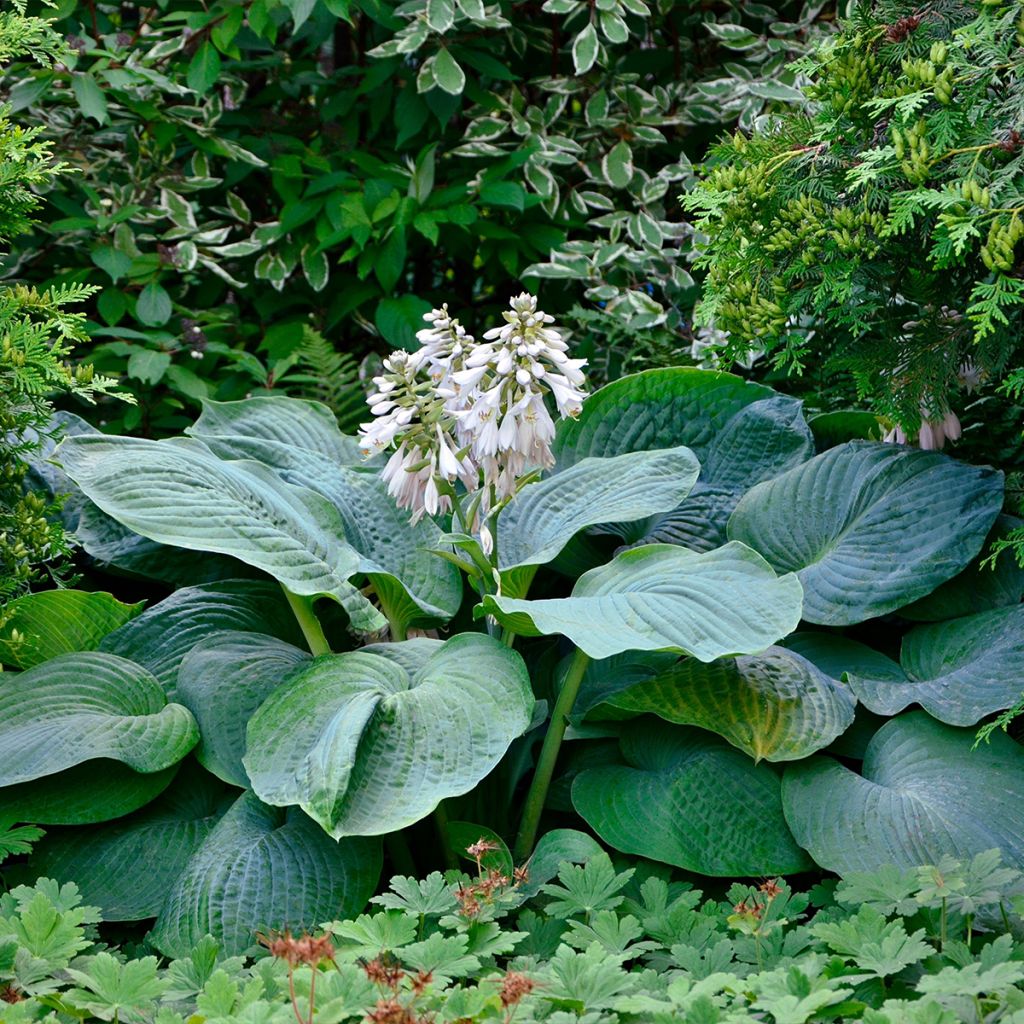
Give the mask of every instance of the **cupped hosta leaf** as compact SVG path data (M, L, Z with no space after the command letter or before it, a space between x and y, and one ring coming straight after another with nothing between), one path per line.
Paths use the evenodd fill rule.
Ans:
M951 725L974 725L988 714L1013 706L1020 697L1024 682L1024 606L1017 605L967 616L947 622L918 626L905 635L901 650L901 678L895 679L888 675L878 678L850 669L847 677L851 687L867 708L880 714L893 715L914 703L920 704L932 717Z
M229 555L270 574L292 592L302 596L330 596L345 607L357 628L375 629L383 626L383 619L347 581L358 569L358 555L344 540L344 529L336 509L318 493L285 484L277 474L256 462L224 462L198 441L154 441L125 437L87 436L66 439L57 451L64 468L95 504L137 533L161 543Z
M265 806L251 793L245 793L219 821L190 860L167 896L149 940L166 956L185 957L206 934L213 934L225 955L238 955L257 946L256 933L289 928L294 931L312 930L324 920L354 916L362 910L378 882L382 861L379 839L351 838L336 843L297 808L282 809Z
M423 639L371 646L352 653L320 657L272 692L249 722L245 766L257 794L271 805L299 805L334 836L381 834L409 825L430 813L442 799L467 792L494 768L513 740L529 727L534 702L525 665L519 655L486 635L466 633L444 642Z
M266 697L298 667L311 659L308 653L273 637L251 632L223 632L214 634L201 641L186 654L179 669L176 694L180 702L192 712L198 723L201 740L194 753L200 763L224 781L243 788L250 787L242 762L248 721Z
M618 720L636 715L616 709L611 703L618 694L675 668L679 661L678 653L667 651L626 651L604 659L590 661L586 668L579 693L574 704L573 712L574 720Z
M856 700L848 687L818 670L811 662L778 646L761 653L704 664L688 658L610 697L611 704L629 711L653 713L669 722L696 726L716 733L757 761L763 759L776 762L800 759L829 745L853 723Z
M765 556L778 571L797 571L804 588L804 619L828 625L849 625L892 611L920 597L960 571L977 553L1002 504L1002 474L987 468L971 467L941 454L870 442L849 442L752 489L740 501L729 522L728 537L745 542Z
M1024 526L1024 521L1008 515L999 515L979 555L957 576L941 585L931 593L910 605L899 609L901 617L917 621L942 621L996 608L1019 604L1024 594L1024 569L1018 563L1012 549L1006 549L999 553L993 566L987 563L993 542L1003 539L1013 530Z
M397 507L377 469L342 466L314 451L262 438L210 436L202 439L222 459L252 459L278 472L285 483L317 492L329 501L340 517L346 543L358 553L357 570L369 577L391 620L407 625L429 626L447 621L457 612L462 600L462 581L458 569L431 551L443 546L441 529L428 517L411 526L409 514Z
M29 822L42 825L85 825L122 817L146 805L166 789L178 771L178 764L153 773L136 772L116 760L94 759L60 772L30 781L0 788L0 825L12 822Z
M800 618L801 588L794 574L778 577L762 558L743 544L733 543L704 554L669 545L650 545L621 552L613 561L588 572L578 580L569 598L530 601L489 595L481 607L514 632L526 635L564 634L592 658L604 658L628 650L676 649L708 662L724 655L761 651L794 629Z
M557 474L523 489L499 517L497 539L500 569L543 564L556 557L572 536L585 527L604 522L632 521L675 508L690 491L701 469L689 448L677 447L653 451L633 452L607 458L588 458Z
M675 543L703 551L724 544L726 522L740 496L755 483L772 478L812 457L815 447L799 401L730 374L689 368L669 368L646 371L617 380L589 397L578 420L561 422L555 444L559 471L584 458L685 445L692 449L701 464L700 480L689 496L676 508L649 519L610 530L632 545L656 542Z
M165 582L175 586L194 585L226 579L261 576L259 571L234 558L205 551L194 551L155 542L134 532L83 497L75 537L89 556L104 570Z
M139 812L101 827L50 830L35 848L28 868L36 875L77 884L84 900L102 910L104 921L131 921L156 917L167 894L224 810L225 787L204 771L186 768L159 799Z
M139 614L144 603L124 604L108 593L59 589L29 594L10 602L4 607L3 624L0 628L0 663L19 669L26 669L64 653L94 650L105 636Z
M157 680L144 668L125 659L99 652L65 654L7 679L0 675L0 785L11 785L47 776L98 757L116 760L139 772L157 772L179 762L198 742L198 730L191 714L181 705L169 704Z
M624 726L621 747L626 764L587 769L574 780L572 792L573 805L599 837L614 848L707 875L732 876L796 872L811 865L794 840L783 817L779 775L772 766L753 764L750 759L717 737L696 729L668 725L644 718Z
M262 396L243 400L224 402L204 400L201 415L187 432L199 438L228 437L241 437L268 440L314 451L340 465L360 465L364 460L358 439L343 434L339 429L336 418L328 407L318 402L280 396Z
M795 837L821 867L840 874L876 870L888 864L904 868L936 863L947 854L962 860L995 847L1001 850L1005 862L1017 867L1024 866L1024 750L1010 738L996 731L990 742L974 748L974 730L957 729L938 722L922 712L913 712L886 723L869 743L860 775L822 754L786 768L782 790L786 817Z
M181 589L145 611L140 616L108 636L100 645L101 650L132 660L146 667L160 681L168 695L173 697L180 664L187 652L202 640L216 633L231 630L270 634L293 645L301 645L304 641L293 615L278 585L268 581L230 580Z

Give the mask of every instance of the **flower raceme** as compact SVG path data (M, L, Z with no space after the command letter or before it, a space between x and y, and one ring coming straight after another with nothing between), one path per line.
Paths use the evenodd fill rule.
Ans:
M552 444L556 426L545 399L550 395L558 417L576 417L585 398L584 360L571 359L561 334L551 326L555 319L537 308L537 298L526 293L512 298L502 326L487 331L479 343L450 315L446 304L423 317L432 326L417 333L421 348L412 353L394 352L384 363L384 373L373 379L376 389L367 399L375 419L359 428L365 455L394 450L382 473L398 506L411 510L414 519L451 510L455 484L461 482L468 492L477 492L479 513L484 515L515 494L520 479L531 470L553 466Z

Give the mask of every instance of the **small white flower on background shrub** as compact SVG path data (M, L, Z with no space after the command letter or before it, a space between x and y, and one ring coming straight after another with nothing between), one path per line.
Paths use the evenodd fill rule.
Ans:
M450 511L456 482L479 495L478 511L482 515L515 494L519 480L528 472L553 466L554 420L545 400L550 395L558 417L576 417L585 398L584 360L570 358L563 336L551 326L555 319L537 308L537 298L525 292L512 298L502 326L487 331L479 342L451 316L446 305L423 317L432 326L417 333L422 348L412 353L397 351L384 361L384 373L374 378L375 390L367 399L375 419L359 428L367 456L395 448L382 474L398 505L411 511L415 522L423 515ZM479 535L485 550L494 544L490 532L483 528Z

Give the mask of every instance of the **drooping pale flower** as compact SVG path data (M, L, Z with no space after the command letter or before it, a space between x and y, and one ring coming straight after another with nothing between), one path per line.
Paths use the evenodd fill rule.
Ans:
M377 390L367 400L376 419L360 428L366 454L395 449L382 474L395 501L418 517L452 509L452 487L459 482L468 491L481 490L476 523L484 548L493 548L493 538L482 523L493 504L514 496L523 476L534 469L551 467L555 424L545 400L550 396L559 417L576 417L587 394L582 370L586 360L571 359L561 334L551 326L555 319L537 309L537 298L525 293L512 299L503 325L487 332L479 343L441 306L423 317L431 325L417 334L422 347L413 353L395 352L384 364L385 372L373 380Z

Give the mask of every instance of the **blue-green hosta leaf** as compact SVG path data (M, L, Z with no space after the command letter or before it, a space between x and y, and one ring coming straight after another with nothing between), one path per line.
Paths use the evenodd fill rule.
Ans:
M178 771L178 764L152 773L136 772L120 762L101 758L87 761L68 769L30 781L0 788L0 825L12 822L30 822L43 825L86 825L118 818L137 810L150 802L168 787Z
M740 501L729 522L728 535L757 549L779 572L796 571L804 587L804 619L825 625L850 625L894 610L928 593L961 571L979 550L1002 504L1002 474L991 469L968 466L941 454L870 442L849 442L752 489Z
M176 586L195 585L227 579L260 576L259 571L234 558L205 551L187 549L158 543L133 531L83 497L74 536L85 551L103 570L122 573L148 580L158 580Z
M869 671L852 667L846 671L849 685L868 709L880 714L892 716L916 702L934 718L951 725L972 726L991 713L1014 706L1024 686L1024 606L1018 605L970 615L952 621L918 626L903 637L898 674L890 669L876 677Z
M677 447L660 450L628 453L607 458L587 458L553 476L524 488L501 514L498 521L497 544L500 569L543 564L557 556L575 533L597 523L631 521L675 508L690 491L701 469L689 448Z
M468 792L495 767L513 740L528 729L534 702L525 665L519 655L486 635L466 633L444 642L423 639L371 646L352 653L319 657L272 692L249 722L244 764L256 792L266 802L281 806L297 804L334 836L383 834L409 825L430 813L442 799Z
M0 679L0 785L8 786L50 775L98 757L116 760L139 772L157 772L179 762L198 742L198 730L192 715L181 705L168 703L160 684L146 669L122 658L99 652L85 652L59 656L23 673Z
M65 439L57 453L66 471L96 505L137 533L161 543L229 555L270 574L293 593L307 597L329 596L344 606L356 628L378 629L384 620L347 580L359 570L359 555L344 541L344 528L336 509L320 494L284 483L275 472L255 462L223 462L201 443L185 440L151 441L126 437L85 436Z
M29 866L34 875L52 878L60 882L75 881L86 904L99 907L106 921L132 921L156 917L169 891L224 810L226 789L205 771L185 768L167 791L156 801L137 813L100 827L50 830L34 851Z
M1019 604L1024 596L1024 569L1018 564L1012 549L1005 549L998 556L993 567L987 563L993 542L1003 539L1013 530L1024 525L1024 521L1008 515L1000 515L985 542L979 556L972 561L964 571L929 594L910 605L900 609L900 616L915 621L943 621L987 610Z
M1024 749L999 731L974 750L974 731L941 724L923 712L912 712L886 723L868 745L860 775L822 754L786 768L782 792L786 818L797 840L822 868L841 874L876 870L887 864L907 868L936 863L947 854L962 860L989 849L1000 848L1005 862L1018 868L1024 865Z
M761 557L743 544L731 543L709 553L698 553L669 545L650 545L621 552L613 561L581 576L568 599L525 600L494 596L485 597L481 607L514 632L525 635L564 634L592 658L604 658L629 650L676 649L708 662L728 654L760 652L794 629L800 618L801 588L794 574L778 577Z
M656 542L674 543L705 551L724 543L727 518L744 491L809 459L814 453L813 438L803 418L801 402L727 373L689 368L666 368L646 371L619 379L588 398L577 420L561 422L555 444L559 472L583 458L687 445L702 464L700 478L692 493L674 509L631 524L608 529L632 545Z
M249 780L242 765L248 720L268 695L311 657L308 653L273 637L251 632L223 632L214 634L201 641L186 654L179 669L176 693L182 704L191 710L199 726L201 741L195 752L197 759L211 772L232 785L249 788Z
M358 554L357 569L369 577L391 620L407 625L429 626L448 621L458 610L462 600L462 580L457 568L431 551L443 546L441 529L429 517L412 526L407 513L397 507L377 469L339 465L315 451L270 440L239 436L203 436L202 440L222 459L252 459L278 472L285 483L317 492L329 501L342 521L345 541Z
M571 788L574 807L601 838L613 848L707 875L730 876L796 872L811 864L794 840L783 818L779 776L773 766L753 764L750 759L717 737L700 730L641 719L624 726L621 747L626 764L587 769L578 775Z
M382 862L379 840L358 837L335 842L297 808L282 809L265 806L251 793L244 793L222 817L190 860L167 896L149 940L166 956L185 957L206 934L214 935L225 955L239 955L257 946L256 933L289 928L294 931L311 930L326 919L351 917L360 912L377 886Z
M613 705L635 713L650 712L669 722L696 726L714 732L758 761L762 759L775 762L801 759L829 745L853 723L856 700L849 687L818 670L810 661L780 647L772 647L762 653L704 664L694 659L684 659L667 669L652 666L652 676L608 698Z
M126 658L146 667L160 681L168 695L173 698L181 661L192 647L215 633L231 630L270 634L292 645L301 645L304 641L293 615L278 585L264 580L230 580L180 589L144 612L137 618L109 635L100 645L101 650Z
M268 440L314 451L339 465L360 465L365 461L358 439L341 433L334 415L328 407L318 402L280 396L262 396L238 401L223 402L204 400L202 414L186 432L203 440L216 437L233 437Z
M94 650L106 635L138 615L144 603L124 604L108 593L59 589L25 595L5 605L0 634L0 663L19 669L26 669L59 655L72 652Z

